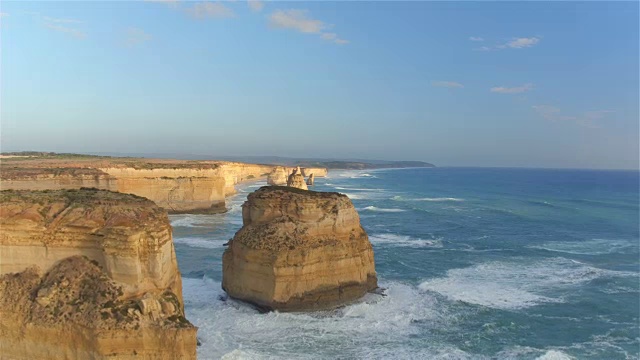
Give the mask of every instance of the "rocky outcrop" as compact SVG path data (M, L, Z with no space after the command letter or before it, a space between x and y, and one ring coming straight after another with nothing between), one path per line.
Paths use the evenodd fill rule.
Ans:
M325 177L329 174L327 168L311 167L300 167L302 175L306 177L310 176L310 174L314 174L316 178L317 177Z
M308 178L306 182L307 185L309 186L313 186L314 184L314 175L315 174L311 173Z
M287 169L281 166L276 166L269 174L267 178L267 183L270 185L286 185L288 180L288 174Z
M298 168L294 169L292 173L289 176L287 182L287 186L296 188L306 190L308 189L303 175L302 174L301 170L298 166Z
M293 311L316 310L332 308L352 301L377 287L373 250L366 233L360 224L359 217L353 205L347 196L337 193L326 193L300 190L291 187L271 186L263 187L249 195L243 206L243 226L235 235L223 255L223 289L232 297L246 301L268 310Z
M195 358L196 330L184 317L181 280L171 236L171 228L166 212L149 200L136 196L92 189L48 191L4 191L0 192L0 304L0 358L21 359L128 359L136 356L151 359Z

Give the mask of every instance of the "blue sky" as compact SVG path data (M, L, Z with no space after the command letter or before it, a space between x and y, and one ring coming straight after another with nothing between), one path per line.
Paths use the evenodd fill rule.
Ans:
M33 150L68 152L189 153L215 156L254 155L422 160L445 166L505 166L607 168L638 168L639 98L638 2L258 2L155 1L130 2L45 2L3 1L0 5L2 151Z

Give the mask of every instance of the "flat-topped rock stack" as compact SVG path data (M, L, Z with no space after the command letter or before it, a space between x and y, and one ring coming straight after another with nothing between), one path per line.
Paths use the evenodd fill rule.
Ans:
M0 359L127 359L134 358L157 359L196 359L196 329L184 316L181 278L177 264L167 212L149 200L136 196L95 189L23 191L0 191L0 330Z
M298 311L330 309L350 302L377 288L377 280L372 246L365 231L360 224L359 217L349 198L344 194L307 191L289 187L271 186L262 188L250 194L243 206L243 227L235 234L223 256L223 289L232 297L249 302L267 310Z

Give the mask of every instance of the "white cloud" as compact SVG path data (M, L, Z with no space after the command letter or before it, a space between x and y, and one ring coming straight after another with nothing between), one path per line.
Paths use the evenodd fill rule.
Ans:
M468 38L470 39L468 40L476 42L480 42L484 41L484 38L480 37L476 37L472 36Z
M49 23L69 24L80 24L85 22L78 20L74 19L62 18L54 18L46 16L42 16L42 20Z
M180 1L181 0L142 0L146 2L162 3L172 7L176 7Z
M248 5L251 10L255 12L260 12L264 7L264 2L259 0L248 0Z
M269 23L271 27L289 29L303 33L312 34L319 34L321 38L339 45L344 45L349 43L349 41L338 37L337 33L327 32L323 31L332 27L332 25L324 23L323 21L310 18L308 10L289 9L287 10L275 10L269 17Z
M335 40L337 38L337 34L333 33L322 33L321 38L325 40Z
M51 30L63 33L69 35L78 39L86 39L88 35L84 32L80 30L52 23L45 23L45 27L46 27Z
M295 30L304 33L320 33L321 31L330 27L322 21L309 18L307 10L290 9L288 10L277 10L269 16L269 22L271 26Z
M437 87L456 88L461 88L465 87L460 83L451 81L434 81L433 80L432 85Z
M535 37L532 37L528 38L515 38L503 45L501 46L516 49L526 48L531 47L537 44L540 40L539 38Z
M125 39L125 45L131 47L139 45L152 39L152 36L139 28L131 27L127 29Z
M536 105L531 108L546 120L555 122L562 121L570 121L575 123L578 125L591 128L600 128L599 120L606 118L607 114L613 113L615 111L607 110L587 111L581 116L571 116L563 115L560 109L554 106L548 105Z
M505 94L511 94L522 93L530 90L533 89L533 84L528 83L521 86L515 87L510 87L512 88L502 86L498 87L494 87L490 89L491 92Z
M350 43L348 42L350 41L339 38L338 37L336 33L322 33L320 36L322 39L333 42L336 44L340 45L344 45Z
M219 2L200 2L202 3L197 3L192 7L186 10L189 14L196 18L200 19L209 18L227 18L235 16L234 11Z

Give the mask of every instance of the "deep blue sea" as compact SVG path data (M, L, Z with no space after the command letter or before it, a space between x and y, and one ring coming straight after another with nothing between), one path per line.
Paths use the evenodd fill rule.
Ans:
M221 257L225 244L242 225L240 206L248 194L265 182L241 185L239 193L230 199L231 211L218 215L171 215L178 259L184 280L184 297L188 319L199 327L199 359L639 359L640 351L639 172L617 171L463 168L425 168L417 169L330 172L329 177L317 179L314 190L343 192L351 198L374 247L379 286L386 288L386 297L370 294L357 303L331 312L262 314L236 301L221 301Z

